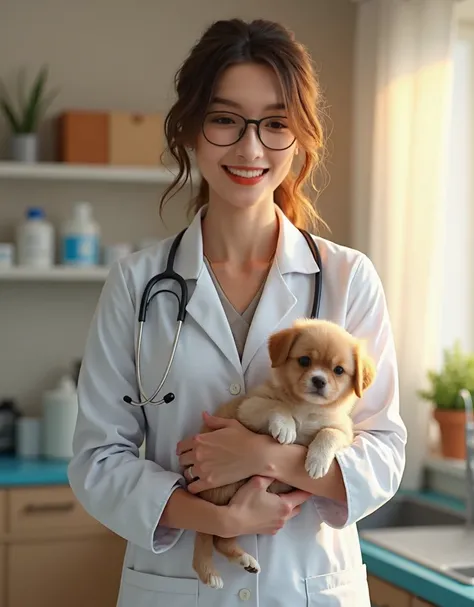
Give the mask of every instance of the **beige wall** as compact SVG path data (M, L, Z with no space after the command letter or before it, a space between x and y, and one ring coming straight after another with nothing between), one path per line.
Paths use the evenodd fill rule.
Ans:
M331 181L321 197L319 208L332 230L332 239L350 245L349 169L352 57L356 6L348 0L222 0L179 0L172 2L153 0L83 0L0 0L0 77L9 85L14 84L18 68L26 65L31 75L43 63L49 63L52 85L60 85L61 91L52 109L54 113L65 107L102 108L149 111L167 108L173 94L173 75L201 31L214 19L236 16L251 18L264 17L282 21L294 30L298 38L307 45L319 69L330 115L331 155L328 164ZM23 407L32 410L38 407L38 395L69 363L72 357L81 355L85 334L101 285L8 285L0 282L0 332L2 344L7 338L11 344L8 353L3 349L0 367L0 397L6 393L19 396ZM27 205L42 204L55 222L70 215L69 203L79 198L91 200L107 241L127 240L135 242L143 236L169 233L184 222L182 198L166 216L168 226L161 226L156 212L159 189L155 186L115 186L75 184L5 184L0 181L0 240L13 237L13 228ZM43 132L42 151L44 159L51 159L54 138L48 125ZM8 137L4 122L0 121L0 158L6 158Z

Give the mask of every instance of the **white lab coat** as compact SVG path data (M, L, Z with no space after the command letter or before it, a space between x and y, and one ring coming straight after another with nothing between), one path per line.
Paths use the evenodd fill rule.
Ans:
M340 323L353 334L367 339L369 350L378 363L378 378L356 406L354 417L357 436L353 445L338 455L348 495L348 508L317 497L304 504L301 513L275 535L245 536L239 540L245 550L256 557L263 570L256 576L214 554L215 561L225 583L222 590L210 589L200 582L192 568L194 532L158 527L161 514L172 491L185 484L175 451L177 442L199 430L203 410L211 411L222 402L266 379L269 369L267 339L270 333L289 326L294 319L309 315L317 266L303 236L278 209L281 227L277 254L252 323L241 362L224 312L203 258L200 213L193 220L180 245L174 268L188 281L189 295L187 314L173 366L161 395L174 391L176 398L171 404L138 408L123 403L124 394L137 399L134 350L139 302L147 279L164 269L172 237L113 265L105 285L88 336L79 383L79 412L74 441L74 456L69 467L69 481L77 498L91 515L128 541L118 601L118 607L232 607L244 603L253 607L369 607L370 600L355 523L388 501L398 489L405 463L406 430L399 414L397 368L390 324L381 283L371 262L364 254L317 237L324 270L320 317ZM146 393L150 395L163 375L175 330L176 299L163 293L150 304L142 345L142 376ZM146 459L139 458L139 447L146 436Z

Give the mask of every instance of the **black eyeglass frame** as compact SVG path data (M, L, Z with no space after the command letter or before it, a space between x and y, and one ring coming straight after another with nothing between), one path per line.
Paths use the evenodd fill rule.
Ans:
M208 142L218 147L228 147L237 143L243 138L247 130L249 124L255 124L257 128L257 136L264 147L273 151L283 151L288 149L296 142L296 136L289 145L283 148L274 148L265 144L260 135L260 124L264 121L276 118L283 119L287 118L284 116L273 115L258 119L248 119L234 112L224 111L215 111L207 112L203 120L201 127L203 135ZM213 114L217 114L235 116L243 120L245 125L240 136L234 142L227 144L217 144L210 140L206 135L204 127L205 121L208 116Z

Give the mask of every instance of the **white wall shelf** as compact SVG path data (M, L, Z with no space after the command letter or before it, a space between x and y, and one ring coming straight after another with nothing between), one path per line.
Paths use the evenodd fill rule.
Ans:
M56 266L44 269L43 268L19 267L0 269L0 282L6 281L13 282L104 282L109 272L109 267L81 268L75 268L60 266Z
M32 163L22 163L7 161L1 161L0 166L0 181L6 180L83 181L117 183L170 184L175 174L165 167L129 167L102 165L78 165L62 163L48 163L44 162ZM198 178L198 172L193 170L192 177L195 182Z

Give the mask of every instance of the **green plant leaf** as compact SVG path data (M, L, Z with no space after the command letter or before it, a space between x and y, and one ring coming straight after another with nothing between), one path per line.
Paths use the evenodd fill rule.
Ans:
M418 396L435 404L438 408L455 410L464 408L464 403L459 397L459 393L461 389L467 389L471 394L474 400L474 354L470 353L464 353L461 348L459 340L454 343L452 348L443 350L443 363L439 373L431 370L427 373L429 388L425 390L418 390Z
M7 119L10 124L11 129L15 132L19 132L21 127L19 122L15 115L13 108L9 104L4 98L0 102L1 107Z
M24 95L24 71L21 70L18 81L18 97L19 111L16 115L3 83L2 84L2 99L1 108L5 114L13 131L17 133L32 133L38 131L40 121L43 117L47 109L59 92L59 88L46 95L45 88L48 75L48 70L47 66L43 66L38 73L30 90L28 95Z
M22 124L22 132L27 133L36 132L38 128L41 97L47 78L47 68L43 67L38 74L31 91L24 114Z
M24 67L19 70L17 85L18 101L19 108L22 114L24 113L26 104L25 92L26 80L26 70Z

